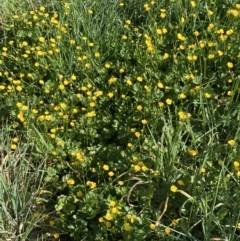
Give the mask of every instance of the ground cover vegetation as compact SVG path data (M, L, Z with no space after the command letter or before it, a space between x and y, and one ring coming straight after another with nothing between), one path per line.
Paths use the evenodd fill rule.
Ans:
M95 0L7 1L1 0L0 15L0 111L1 118L0 213L0 240L207 240L238 240L240 236L239 180L240 174L239 124L240 114L239 96L240 70L239 64L240 54L240 2L233 0L200 1L180 0L156 1L136 0L127 1L113 0Z

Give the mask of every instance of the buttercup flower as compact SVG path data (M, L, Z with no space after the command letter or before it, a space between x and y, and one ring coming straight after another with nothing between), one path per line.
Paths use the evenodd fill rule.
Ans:
M69 179L68 181L67 179L67 184L70 185L74 185L75 183L74 179Z
M189 153L191 156L195 156L199 153L195 150L191 149L190 151L189 149Z
M173 185L170 187L171 192L177 192L178 189L177 186Z
M229 69L233 68L233 63L232 62L228 62L227 65L227 66Z
M228 140L228 144L231 146L234 146L236 142L234 141L236 140Z

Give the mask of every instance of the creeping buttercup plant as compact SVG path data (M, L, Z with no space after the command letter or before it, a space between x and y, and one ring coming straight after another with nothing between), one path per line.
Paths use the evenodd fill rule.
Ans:
M38 220L24 236L25 240L170 240L237 240L240 234L239 183L240 169L239 152L239 63L240 53L239 49L240 3L236 1L177 1L141 1L97 0L36 1L24 0L22 4L11 2L2 5L0 56L0 106L2 123L13 131L8 133L12 141L4 142L6 153L24 153L35 168L40 160L46 160L38 165L42 174L34 194L35 203L28 213ZM10 222L4 217L0 222L4 229L4 239L10 238L11 232L3 222ZM21 134L21 143L31 143L32 148L25 151L17 144ZM2 178L0 184L6 188L6 180ZM31 187L27 185L26 190L36 188L34 182ZM29 175L21 175L23 183ZM5 199L1 207L9 207ZM25 170L16 165L21 173Z

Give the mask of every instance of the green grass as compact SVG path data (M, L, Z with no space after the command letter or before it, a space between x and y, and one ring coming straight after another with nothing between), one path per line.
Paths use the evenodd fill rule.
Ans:
M239 52L240 3L232 0L226 1L135 1L101 0L69 1L15 1L0 1L1 36L0 49L0 115L2 123L1 139L0 210L0 232L2 240L187 240L197 241L221 240L235 241L240 238L239 179L240 173L239 124L240 114L239 99Z
M0 202L0 224L1 240L37 240L35 235L33 239L29 239L33 231L37 229L41 230L44 221L40 215L44 210L36 204L39 194L44 173L45 159L32 159L31 154L33 147L33 143L20 140L27 134L25 133L10 129L8 125L3 125L1 132L1 162L0 187L1 185L0 193L1 197ZM17 147L16 151L10 150L14 148L15 144ZM11 137L14 137L12 142Z

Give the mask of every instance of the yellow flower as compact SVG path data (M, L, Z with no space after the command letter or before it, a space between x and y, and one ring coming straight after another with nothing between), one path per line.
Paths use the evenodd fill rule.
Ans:
M133 145L132 143L128 143L127 145L130 149Z
M45 116L43 115L39 116L38 118L40 121L44 121L45 120ZM56 144L58 145L62 145L62 143L57 144L59 143Z
M41 6L40 9L40 11L44 12L45 11L45 7L43 6Z
M18 147L17 146L16 144L12 144L11 147L12 150L14 150Z
M137 108L137 110L141 111L143 108L141 105L138 105Z
M87 87L84 86L80 89L83 91L87 91Z
M220 35L220 39L223 41L224 41L229 37L226 35Z
M165 35L168 31L166 28L163 28L162 31Z
M109 63L106 63L105 66L105 68L109 69L111 66Z
M105 216L105 219L109 221L113 220L113 215L109 213L108 212Z
M114 176L114 172L111 171L107 174L111 177Z
M235 140L230 140L229 139L228 144L231 146L235 145L236 141L235 143Z
M60 106L62 109L66 109L67 108L67 104L62 102L61 104L60 102Z
M199 41L199 46L202 48L206 47L205 46L205 42L202 40Z
M92 112L88 112L86 115L86 117L87 117L91 118L96 116L96 112L94 111L90 111Z
M147 92L150 92L150 88L146 85L144 87Z
M177 226L179 221L177 219L173 219L172 222L173 227L174 226Z
M45 41L44 37L39 37L39 39L37 39L41 42L44 42Z
M228 35L228 36L232 34L233 34L234 30L233 32L233 29L230 29L226 31L226 35Z
M146 11L150 11L151 7L150 9L149 4L144 4L144 7Z
M100 53L97 52L93 55L97 58L100 57Z
M184 93L180 93L182 94L179 94L179 98L181 99L185 99L187 97Z
M75 75L73 74L71 77L71 78L73 81L77 79Z
M94 189L97 185L95 182L87 181L86 184L88 186L92 189Z
M131 226L127 223L125 224L124 225L124 230L127 232L131 231Z
M195 8L196 6L196 5L195 1L191 1L190 3L192 8Z
M131 80L127 80L126 84L127 82L127 85L131 86L132 85L132 81Z
M20 138L16 137L11 140L15 143L16 143L20 140L18 139Z
M171 192L177 192L178 189L177 186L173 185L170 187Z
M115 95L111 92L109 92L108 95L109 98L111 98Z
M90 104L90 107L95 107L97 105L93 102L90 102L89 106Z
M182 180L178 180L177 183L181 186L185 185L184 184L184 182Z
M92 182L91 186L89 187L92 189L93 189L97 186L95 182Z
M233 69L233 63L232 62L228 62L227 65L227 67L231 69L232 67Z
M160 102L158 103L159 107L163 107L164 105L164 103L162 102Z
M76 108L75 107L72 111L72 113L75 113L73 114L78 113L78 109Z
M154 230L156 227L156 225L152 223L150 225L150 229Z
M116 206L116 201L110 201L110 204L108 204L112 207Z
M191 149L190 151L189 149L189 153L191 156L195 156L199 153L195 150Z
M215 57L216 56L212 53L208 55L208 59L214 59Z
M74 179L69 179L68 181L67 179L67 184L70 185L74 185L75 183Z
M143 78L141 77L137 77L137 81L142 82L143 80Z
M160 15L161 18L165 18L166 17L166 13L165 12L161 12Z
M139 138L141 134L139 132L135 132L135 136L138 138Z
M53 237L56 239L58 239L60 235L58 233L54 233Z
M144 119L141 121L143 125L147 124L147 121L148 120Z
M104 220L103 217L101 217L97 220L101 223L105 221Z
M22 86L18 85L16 88L17 91L21 92L22 90Z
M200 86L196 86L195 89L197 91L198 91L202 88Z
M171 229L168 227L165 228L165 233L168 234L171 232Z
M118 207L115 207L111 209L111 213L115 214L119 214L119 212Z
M76 193L77 197L82 197L83 195L82 191L79 191Z
M188 55L187 58L189 61L196 61L197 60L197 56L195 55Z
M127 215L128 220L129 219L131 223L135 223L134 222L136 218L136 215L134 214L131 214Z
M212 97L211 96L209 93L205 93L204 95L207 99Z
M24 105L20 102L17 102L16 106L19 108L20 108Z
M214 12L210 10L208 10L208 15L211 16L215 13Z
M234 165L235 170L239 170L240 163L238 161L234 161L233 165Z
M168 53L164 53L163 58L164 59L165 59L169 58L169 54Z
M185 41L186 40L186 36L185 38L181 33L178 33L177 36L178 39L182 41Z
M139 160L137 156L134 156L132 157L133 161L138 161Z
M110 170L109 169L109 166L107 165L103 165L103 169L106 171Z
M124 185L124 182L123 181L119 181L118 183L120 186Z
M194 34L196 37L199 36L200 33L198 31L194 31Z
M141 170L141 167L139 165L135 165L134 168L135 171L137 172Z
M167 105L171 105L172 104L172 100L171 99L167 99L166 101Z
M235 17L237 17L239 13L238 10L234 9L231 9L226 12L229 14L231 14Z

